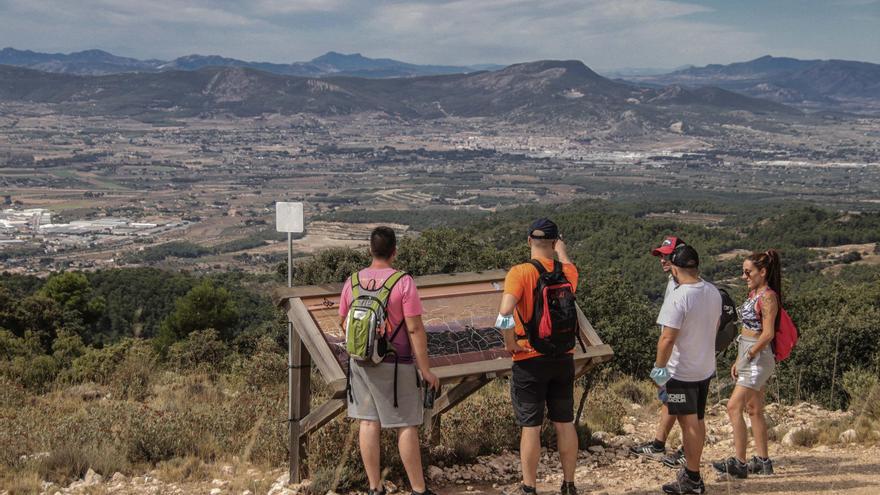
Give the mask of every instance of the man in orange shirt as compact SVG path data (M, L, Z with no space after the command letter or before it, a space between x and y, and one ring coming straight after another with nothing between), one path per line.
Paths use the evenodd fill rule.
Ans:
M564 349L549 356L534 350L524 325L535 325L532 319L536 307L535 290L539 283L539 269L532 262L537 261L549 273L561 267L561 273L570 285L571 292L577 286L578 272L566 253L566 247L559 234L557 225L547 218L534 221L528 230L528 243L531 249L531 262L517 265L511 268L506 277L504 291L496 325L503 330L506 348L514 354L511 381L511 395L517 422L522 428L520 447L522 470L522 484L520 489L521 495L534 495L540 454L540 433L546 407L548 417L554 424L564 479L561 489L561 495L577 495L574 481L578 444L573 411L574 367L573 350ZM568 304L573 304L573 294L569 294Z

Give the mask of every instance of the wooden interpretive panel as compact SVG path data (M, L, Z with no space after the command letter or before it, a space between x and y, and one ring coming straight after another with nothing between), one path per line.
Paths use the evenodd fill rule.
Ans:
M495 378L509 374L512 363L509 353L502 348L497 330L492 329L501 300L505 270L483 272L424 276L415 279L424 308L422 316L428 335L432 371L440 378L443 388L426 424L438 425L441 414L452 408ZM331 399L311 412L301 409L301 415L295 418L300 444L310 432L331 420L344 409L347 357L343 346L344 332L340 325L339 298L342 288L340 284L277 289L275 296L276 302L286 311L312 362L333 392ZM611 359L613 352L601 339L582 313L578 310L582 345L577 345L574 356L576 375L580 376L597 364ZM301 455L293 455L291 470L292 479L299 479ZM298 390L298 399L308 401L309 390ZM308 386L307 379L298 381Z

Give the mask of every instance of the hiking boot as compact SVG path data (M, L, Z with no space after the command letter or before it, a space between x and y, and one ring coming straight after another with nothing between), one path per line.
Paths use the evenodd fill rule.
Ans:
M630 447L629 452L635 455L647 457L654 460L659 460L665 453L665 448L661 449L655 449L652 441L649 441L642 444Z
M560 492L561 495L578 495L576 487L574 482L563 482Z
M413 490L410 495L436 495L434 492L427 488L422 492L417 492ZM384 495L385 491L380 492Z
M762 461L758 456L753 456L748 464L748 473L756 475L770 475L774 474L773 465L772 461L768 457L766 461Z
M715 470L721 474L726 474L729 476L741 479L747 478L749 473L749 466L745 463L741 462L734 457L730 457L725 460L712 462L712 464Z
M702 478L696 481L692 480L686 473L684 468L681 468L678 473L675 481L666 484L662 486L663 493L676 495L685 494L701 494L705 493L705 486Z
M685 466L686 462L683 447L677 450L673 453L664 456L661 460L663 465L672 468L677 468Z

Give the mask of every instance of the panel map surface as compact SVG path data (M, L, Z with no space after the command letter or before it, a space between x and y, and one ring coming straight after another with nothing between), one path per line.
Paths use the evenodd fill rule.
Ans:
M492 283L444 287L442 291L430 290L420 291L424 311L422 316L428 335L429 358L432 367L448 366L509 357L510 353L503 349L503 341L500 331L493 327L502 296L501 285L496 282ZM348 358L344 348L344 333L338 311L338 295L333 297L303 299L311 315L340 364L345 366Z

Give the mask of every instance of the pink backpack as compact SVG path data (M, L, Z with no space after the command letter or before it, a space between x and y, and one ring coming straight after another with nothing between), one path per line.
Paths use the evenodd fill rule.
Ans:
M799 335L798 329L785 309L780 306L779 311L778 323L772 345L774 352L776 362L780 362L786 359L790 356L792 350L797 343ZM761 308L761 301L760 297L756 305L756 309L760 314Z

